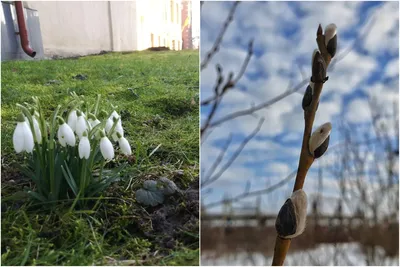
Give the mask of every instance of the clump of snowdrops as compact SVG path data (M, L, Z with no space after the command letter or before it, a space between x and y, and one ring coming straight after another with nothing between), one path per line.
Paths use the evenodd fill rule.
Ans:
M36 188L27 192L33 199L45 203L56 203L61 200L70 200L75 205L98 195L119 177L120 172L127 164L123 164L117 169L105 171L104 166L115 157L115 150L125 155L131 155L131 147L124 135L121 118L112 106L111 114L99 109L100 95L98 95L95 103L91 105L82 97L72 92L71 99L62 110L61 104L57 106L50 118L46 118L44 111L37 97L33 97L33 104L24 103L24 105L16 104L22 110L17 119L17 124L13 136L13 143L16 153L26 153L24 163L19 165L23 173L32 179Z

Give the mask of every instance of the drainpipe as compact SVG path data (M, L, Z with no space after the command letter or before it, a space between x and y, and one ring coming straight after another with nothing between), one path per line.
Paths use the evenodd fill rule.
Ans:
M19 32L16 34L20 34L21 46L24 52L31 57L35 57L36 53L29 45L28 34L25 21L23 10L23 6L21 1L15 1L15 5Z

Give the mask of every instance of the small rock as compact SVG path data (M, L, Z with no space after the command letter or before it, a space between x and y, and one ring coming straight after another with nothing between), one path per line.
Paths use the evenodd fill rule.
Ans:
M86 80L87 79L87 75L80 74L76 74L78 75L71 77L74 79L82 80Z
M57 85L61 84L61 81L57 80L49 80L45 85L47 86L53 84L57 84Z
M179 190L179 189L174 182L165 177L161 177L163 178L160 178L160 183L162 187L161 190L162 191L164 195L171 195L175 193L175 192Z

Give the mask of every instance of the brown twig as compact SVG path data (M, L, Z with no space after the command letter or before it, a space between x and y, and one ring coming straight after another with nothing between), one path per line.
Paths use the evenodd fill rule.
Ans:
M286 184L287 183L292 180L292 178L297 171L296 169L295 171L291 172L288 176L277 183L267 188L259 190L254 191L250 191L246 190L242 193L234 197L220 201L213 202L208 204L203 207L208 208L209 208L221 205L228 202L231 203L237 202L245 198L256 196L257 196L270 193Z
M219 172L207 180L202 182L201 185L202 188L210 184L218 179L231 165L236 159L247 144L259 131L265 120L263 116L259 121L257 126L250 135L245 138L240 145L238 149L236 149L236 150L228 161L224 166L222 166Z
M306 79L293 88L275 97L270 100L263 103L250 108L232 113L225 116L213 122L208 126L210 127L214 127L219 125L227 121L243 116L250 115L257 111L268 107L272 105L302 88L309 82L309 79Z
M299 163L299 165L295 182L293 192L303 188L303 187L307 173L312 164L315 158L310 154L308 146L312 131L313 124L320 96L323 86L323 81L315 81L314 89L314 93L311 104L304 112L305 126L303 136L303 140ZM283 265L288 250L290 246L291 240L282 238L277 235L274 251L274 255L272 265L275 266L279 266ZM325 37L322 33L322 28L320 24L317 31L317 42L319 50L325 62L327 67L330 65L331 57L327 50L325 43Z
M229 134L229 135L228 139L227 139L225 144L219 154L217 158L214 162L210 169L208 171L206 175L204 175L204 181L207 181L211 176L214 172L215 170L222 160L232 140L232 134ZM203 176L202 179L203 181Z
M225 83L221 90L220 88L223 82L224 78L222 74L222 67L217 64L217 73L218 71L217 83L214 89L214 97L211 99L215 100L211 110L204 125L201 129L201 137L211 125L211 121L222 100L223 96L227 93L229 89L233 88L241 78L243 75L253 54L253 40L250 40L248 47L248 51L245 59L241 67L237 76L233 79L233 73L230 73L228 79Z
M224 24L213 46L207 54L205 59L202 61L201 66L201 70L205 69L208 64L212 58L218 51L221 43L223 39L225 33L228 27L233 20L234 14L237 7L240 2L236 1L233 5L230 11L227 19L226 19Z

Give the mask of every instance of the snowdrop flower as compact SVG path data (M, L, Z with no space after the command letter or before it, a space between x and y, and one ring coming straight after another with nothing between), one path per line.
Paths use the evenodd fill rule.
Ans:
M39 124L37 120L35 114L36 116L36 113L38 118L38 113L36 112L34 112L34 115L32 117L34 129L33 134L34 132L35 142L37 142L39 144L43 143L42 142L42 137ZM25 122L26 122L28 126L30 126L28 118L25 117Z
M121 124L117 123L117 124L112 135L113 140L116 142L119 138L118 139L118 134L122 136L124 136L124 131Z
M88 128L86 120L82 113L79 111L77 111L78 118L77 119L76 123L76 127L75 131L79 138L81 138L84 132L87 131Z
M330 131L331 133L332 126L330 122L327 122L316 129L312 134L309 141L309 149L311 154L316 158L318 158L323 155L326 151L328 147L329 143Z
M78 117L77 114L76 110L72 110L69 114L68 116L67 123L75 133L76 130L76 125Z
M114 149L111 142L106 136L104 132L104 131L101 132L100 149L101 153L106 160L110 160L114 158Z
M116 141L118 140L117 133L120 133L123 137L124 135L124 131L122 125L121 119L117 112L115 111L113 111L111 115L107 120L105 128L107 134L109 134L115 122L117 121L116 125L112 134L112 138L115 142Z
M16 128L13 135L13 142L16 153L19 153L25 151L29 153L31 153L33 149L34 145L34 140L32 132L28 124L25 120L24 116L21 113L18 118L18 120Z
M82 136L80 140L78 148L79 156L82 160L82 158L89 159L90 153L90 143L87 136L87 132L85 131Z
M91 114L89 114L88 117L88 121L91 128L93 128L97 125L101 123L96 117L95 115Z
M75 140L76 142L75 136L72 129L71 128L61 117L58 117L60 126L59 125L58 134L57 132L58 139L61 145L64 147L68 144L70 146L75 146Z
M111 129L114 124L115 120L118 120L117 125L115 129L119 128L120 131L122 128L122 123L120 117L116 111L113 111L111 115L107 120L105 128L107 134L109 133ZM123 134L123 129L122 131L122 136Z
M38 144L41 144L42 142L42 135L40 129L39 124L36 118L33 115L32 119L33 119L34 130L36 138L36 142L37 140Z
M127 155L131 155L131 148L129 143L126 138L122 136L118 131L116 134L118 138L118 142L121 150L123 154Z

